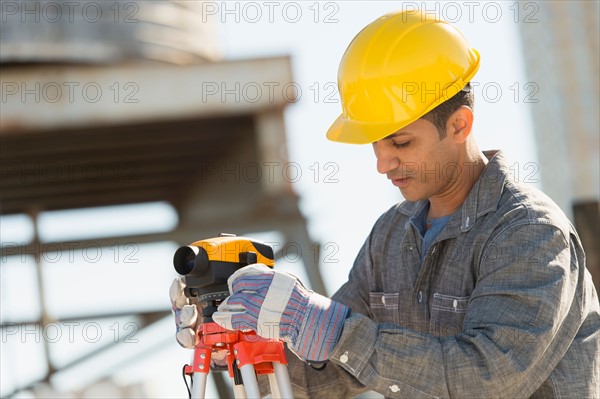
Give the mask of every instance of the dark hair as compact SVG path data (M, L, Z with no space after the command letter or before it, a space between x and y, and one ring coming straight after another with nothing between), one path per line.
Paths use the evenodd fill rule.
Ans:
M427 120L435 125L438 131L441 140L446 137L446 124L450 115L460 107L460 106L465 105L474 110L474 96L469 82L465 87L455 95L421 117L421 119Z

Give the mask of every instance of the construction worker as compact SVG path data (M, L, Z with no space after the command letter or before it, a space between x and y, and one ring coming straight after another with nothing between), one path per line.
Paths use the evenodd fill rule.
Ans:
M469 83L479 69L480 57L455 27L431 16L412 11L385 15L365 27L351 42L342 59L338 79L343 111L326 134L331 141L373 145L378 171L398 187L406 201L393 206L378 219L358 255L347 281L330 299L305 289L295 277L257 264L239 270L229 279L230 295L212 319L230 329L252 329L265 336L283 338L296 356L289 356L289 370L296 397L347 398L371 389L391 398L457 397L461 398L520 397L600 398L600 307L578 235L565 215L546 195L515 180L501 151L480 151L473 135L473 96ZM190 323L179 325L181 334ZM172 298L180 298L175 287Z

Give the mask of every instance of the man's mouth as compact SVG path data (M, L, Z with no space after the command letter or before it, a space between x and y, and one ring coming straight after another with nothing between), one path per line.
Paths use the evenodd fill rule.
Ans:
M394 186L401 188L405 187L410 183L411 177L399 177L397 178L390 178Z

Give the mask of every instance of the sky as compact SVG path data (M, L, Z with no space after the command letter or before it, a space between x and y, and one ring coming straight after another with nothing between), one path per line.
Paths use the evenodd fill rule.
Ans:
M440 17L455 23L481 55L481 67L475 79L475 135L481 149L503 148L515 173L524 176L531 172L527 165L537 160L527 100L537 96L525 77L516 21L521 21L533 12L514 2L381 2L371 1L309 2L209 2L204 16L214 25L222 59L254 58L287 55L291 57L293 78L300 89L299 100L285 110L289 161L300 165L303 176L292 186L301 199L300 204L313 240L320 242L323 248L321 269L328 293L332 294L345 280L354 259L377 217L403 198L385 177L377 173L372 147L327 142L325 132L342 110L335 86L339 62L349 42L367 23L388 12L423 7ZM133 248L105 248L100 262L89 262L98 256L95 247L68 254L50 254L44 262L52 265L52 274L48 273L48 301L50 309L62 315L97 311L98 297L104 306L119 308L126 300L130 306L164 307L173 273L168 267L176 243L167 242ZM191 354L175 344L172 320L164 320L147 331L137 331L124 320L98 321L98 325L74 326L72 343L61 339L56 363L65 362L80 351L88 351L133 332L133 342L95 362L85 365L86 370L59 376L55 382L60 390L81 389L94 374L109 375L119 383L141 382L144 390L156 397L181 397L186 395L179 369ZM32 259L2 259L2 320L15 320L36 314L35 286L25 283L35 278ZM44 371L30 361L42 355L33 331L23 344L16 343L15 336L2 336L2 393ZM77 214L46 214L40 221L40 235L48 241L60 239L67 233L86 234ZM137 212L129 209L120 217L111 209L108 215L97 213L98 221L87 226L97 232L103 225L107 232L137 225L148 210L140 208ZM142 227L150 231L169 231L177 222L177 216L168 204L149 204L155 217ZM3 241L19 242L31 235L31 225L17 217L0 219ZM135 299L115 293L126 291L139 272L149 275L144 303L132 303ZM305 276L300 264L284 261L275 266ZM101 288L107 275L117 275L109 296ZM88 292L77 286L83 276L90 283ZM256 236L267 241L280 239L273 233ZM76 258L84 262L83 275ZM530 182L539 186L535 173ZM24 341L21 331L16 337Z

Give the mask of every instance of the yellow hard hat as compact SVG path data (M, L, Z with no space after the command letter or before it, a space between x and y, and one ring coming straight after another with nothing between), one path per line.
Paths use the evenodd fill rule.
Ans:
M392 13L381 17L368 25L353 39L342 58L338 73L338 84L343 112L327 131L327 138L333 141L358 144L366 144L382 139L416 120L460 91L473 78L479 67L480 57L478 52L469 46L462 34L448 23L417 11L407 11L400 13Z

